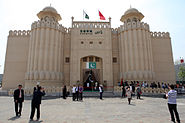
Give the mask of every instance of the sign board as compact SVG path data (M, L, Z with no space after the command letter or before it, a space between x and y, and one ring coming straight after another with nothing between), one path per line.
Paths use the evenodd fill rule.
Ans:
M86 68L89 69L96 69L96 62L87 62L86 64Z

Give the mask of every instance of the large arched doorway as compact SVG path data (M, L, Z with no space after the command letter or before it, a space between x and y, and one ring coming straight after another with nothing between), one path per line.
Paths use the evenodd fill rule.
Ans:
M103 79L102 74L103 76L102 69L102 58L94 56L89 56L81 58L81 62L80 60L81 66L81 75L80 80L82 83L84 87L84 90L87 91L98 91L98 88L100 84L101 84Z

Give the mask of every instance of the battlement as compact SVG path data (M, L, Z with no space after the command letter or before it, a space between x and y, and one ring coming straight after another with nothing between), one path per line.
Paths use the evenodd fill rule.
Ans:
M111 28L111 26L110 22L103 22L89 21L84 22L86 21L73 21L72 24L72 28L104 28L104 29L108 28L106 29Z
M124 23L124 25L122 25L118 28L118 32L120 32L131 29L144 29L149 31L150 29L148 24L143 22L138 21L136 22L133 21L133 22Z
M170 36L169 32L151 32L151 37L154 38L170 38Z
M28 30L27 31L25 30L21 31L23 30L13 30L15 31L10 30L9 32L9 36L30 36L30 32L32 31Z
M39 20L34 22L33 22L31 26L31 30L32 29L43 27L47 27L59 30L66 33L70 33L70 29L69 28L65 28L65 27L61 25L63 24L60 24L55 21L47 20L48 21L44 20Z

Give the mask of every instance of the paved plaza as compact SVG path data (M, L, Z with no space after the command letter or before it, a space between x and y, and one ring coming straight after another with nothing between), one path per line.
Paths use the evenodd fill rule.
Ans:
M127 98L122 99L120 98L104 98L104 100L100 100L97 98L84 98L84 102L73 102L70 96L66 101L61 98L43 100L41 107L41 121L35 121L29 122L30 111L31 105L31 100L25 100L23 108L22 116L19 118L15 118L14 108L13 97L9 97L1 96L0 99L0 123L41 123L39 122L46 123L171 123L169 114L167 106L167 100L160 98L144 97L140 100L133 98L131 106L127 104ZM181 123L185 123L185 98L177 98L178 106L178 110L181 119Z

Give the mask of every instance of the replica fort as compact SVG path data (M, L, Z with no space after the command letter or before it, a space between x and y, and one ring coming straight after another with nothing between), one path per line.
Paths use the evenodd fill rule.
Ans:
M22 84L26 88L33 88L39 80L41 86L50 87L61 87L64 85L71 86L75 84L81 84L85 87L91 87L97 84L102 84L109 90L118 85L118 82L122 81L144 81L151 82L156 81L170 83L175 83L175 76L172 51L170 34L167 32L154 32L150 31L149 24L142 22L144 15L135 8L128 9L121 18L122 25L116 29L111 28L111 18L107 21L75 21L72 16L72 25L70 28L66 28L57 22L62 19L54 7L46 7L37 14L39 20L32 23L31 30L16 31L9 31L5 63L4 75L2 85L3 89L9 89L16 88L18 84Z

